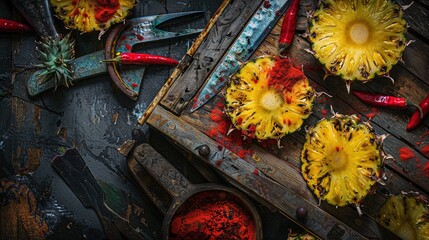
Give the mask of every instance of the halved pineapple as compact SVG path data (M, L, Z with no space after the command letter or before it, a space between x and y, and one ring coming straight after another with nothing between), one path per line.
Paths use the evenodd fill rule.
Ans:
M394 233L400 238L410 240L429 240L429 205L427 199L420 195L411 193L412 194L400 194L389 197L380 209L376 221Z
M383 136L377 136L367 122L363 123L354 115L349 116L347 115L335 114L332 118L320 120L315 126L310 128L307 132L306 137L301 156L302 164L301 168L303 176L309 187L320 200L325 200L329 203L338 206L344 206L348 204L355 203L359 208L359 203L367 196L380 177L385 155L382 149L382 144Z
M279 139L288 133L294 132L301 127L303 120L310 115L315 94L303 72L298 68L294 67L288 59L275 58L271 57L260 57L243 65L238 72L231 76L231 80L226 90L225 99L225 112L231 118L233 125L245 135L252 138L256 138L260 140L271 139Z
M135 0L50 0L54 10L57 15L65 24L66 28L76 29L83 32L88 32L101 30L103 31L107 29L112 25L123 20L127 16L130 9L134 7L135 3Z
M388 0L322 0L318 8L311 17L309 23L310 30L309 39L316 58L324 65L327 70L328 74L338 75L349 82L355 80L362 81L366 81L381 75L386 75L391 70L392 66L399 61L406 46L406 39L405 35L407 23L403 17L403 10L401 6Z

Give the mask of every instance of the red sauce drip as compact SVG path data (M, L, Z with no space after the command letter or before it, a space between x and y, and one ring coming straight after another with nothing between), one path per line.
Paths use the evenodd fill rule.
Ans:
M119 0L97 0L98 5L95 8L95 18L97 22L104 23L110 20L114 15L119 8L120 6Z
M184 240L209 239L251 240L255 240L255 225L249 210L243 204L241 200L232 194L221 191L207 191L195 195L186 201L177 212L173 218L170 227L170 239L175 240L180 239Z
M399 156L402 161L407 161L415 157L414 151L410 148L406 147L403 147L399 149L400 154L399 155Z

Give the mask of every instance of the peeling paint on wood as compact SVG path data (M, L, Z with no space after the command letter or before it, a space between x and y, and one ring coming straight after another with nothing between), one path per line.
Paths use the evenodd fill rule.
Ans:
M0 206L0 239L45 239L45 236L48 232L48 226L41 216L39 216L36 210L37 202L36 197L29 187L12 180L4 179L0 181L0 189L2 193L7 193L9 197L13 196L13 198L4 199L5 203Z

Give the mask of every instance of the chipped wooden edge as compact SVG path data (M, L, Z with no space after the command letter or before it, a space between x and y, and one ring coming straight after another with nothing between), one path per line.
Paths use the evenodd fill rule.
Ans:
M153 100L149 105L147 109L139 119L138 122L139 125L143 125L146 121L155 108L159 103L177 78L186 68L189 64L190 60L198 48L218 19L232 0L224 0L213 16L209 22L200 34L196 39L189 50L188 50L186 54L182 59L178 67L174 71L171 75L158 93Z

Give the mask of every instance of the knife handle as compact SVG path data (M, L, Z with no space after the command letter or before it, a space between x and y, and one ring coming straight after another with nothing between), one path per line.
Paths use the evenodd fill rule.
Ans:
M51 163L52 166L79 199L85 207L93 208L96 212L103 225L106 239L122 239L121 235L112 221L112 215L104 204L104 194L102 189L90 171L79 153L76 149L69 149L63 154L65 155L55 157Z

